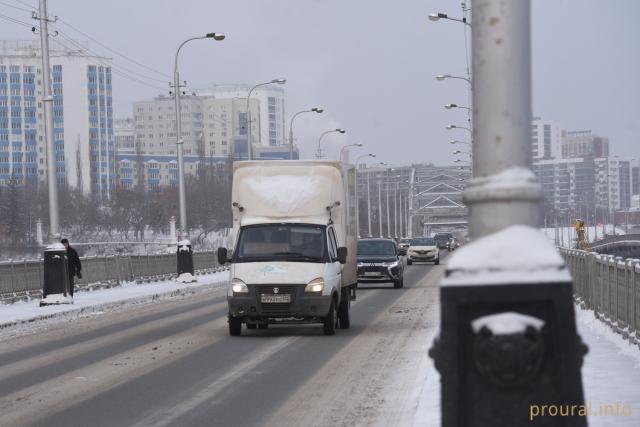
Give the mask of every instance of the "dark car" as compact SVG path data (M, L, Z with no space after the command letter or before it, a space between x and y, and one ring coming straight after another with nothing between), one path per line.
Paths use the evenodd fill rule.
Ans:
M408 247L409 249L411 239L409 238L401 238L398 244L398 251L400 255L406 255L407 253Z
M395 243L392 239L374 238L358 240L357 248L358 272L358 282L394 282L394 288L403 288L403 264Z
M453 234L448 232L443 232L441 233L437 233L433 236L436 241L438 249L446 249L451 250L454 248L451 248L450 244L451 242L454 238Z

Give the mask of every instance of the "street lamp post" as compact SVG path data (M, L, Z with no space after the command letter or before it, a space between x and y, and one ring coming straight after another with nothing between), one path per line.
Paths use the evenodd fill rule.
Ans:
M318 141L318 145L316 157L319 159L323 158L322 157L321 148L321 142L324 136L330 133L338 133L343 134L347 132L343 129L337 128L335 129L326 131L321 134Z
M473 145L471 143L467 141L455 140L454 141L453 139L448 142L451 144L465 144L469 146Z
M356 183L356 223L358 224L357 229L357 237L360 237L360 232L359 219L360 221L359 212L359 198L357 193L357 181ZM355 164L356 174L356 182L358 175L358 170L359 172L358 166L360 159L367 157L375 158L377 154L369 153L359 156L356 160ZM367 176L367 191L368 215L368 225L370 230L370 212L369 189L369 184L368 173Z
M382 216L381 189L382 179L380 176L377 180L378 188L378 208L379 230L379 237L383 238L382 223ZM379 165L382 166L386 166L386 163L380 161Z
M289 138L289 151L290 155L289 159L293 161L293 123L295 118L299 115L305 113L313 112L318 113L318 114L323 113L324 109L321 107L315 107L308 110L303 110L298 112L293 115L290 121Z
M462 106L455 104L451 103L446 105L445 104L444 108L450 110L448 109L456 108L465 109L469 111L473 110L470 107Z
M186 198L183 149L184 141L182 137L181 108L180 102L181 88L179 75L178 62L179 54L182 47L189 42L195 40L211 38L217 41L221 41L225 39L225 35L221 33L208 33L203 36L194 37L184 40L178 47L175 54L174 63L174 94L176 125L176 136L178 171L178 181L180 224L179 236L180 246L177 251L177 266L178 280L187 281L193 281L193 272L194 274L191 244L186 239L188 235L187 231L186 208Z
M186 208L185 183L184 170L183 143L184 143L181 130L182 126L181 122L180 99L181 94L178 64L178 59L181 48L190 41L209 38L220 41L225 39L225 35L221 33L208 33L203 36L193 37L186 40L181 43L175 53L174 68L174 97L175 105L176 127L177 160L178 164L178 183L179 199L180 221L180 230L179 232L180 240L184 239L187 235Z
M339 158L338 160L342 161L344 152L348 147L361 147L364 145L361 143L356 143L352 144L348 144L342 147L340 153Z
M470 86L471 87L473 87L472 81L471 79L467 77L448 74L440 74L435 76L436 80L442 81L446 79L454 79L463 80L467 82Z
M445 19L463 23L464 24L468 26L472 26L471 25L466 18L467 17L459 18L449 17L448 14L442 13L432 13L428 15L428 19L432 21L437 21L441 19Z
M247 132L247 142L248 160L252 160L253 156L253 151L251 137L251 117L249 105L251 95L254 90L259 87L268 85L273 84L286 84L286 79L282 78L278 78L270 81L257 84L250 88L247 96L246 105Z
M448 130L457 129L464 129L468 131L471 135L473 133L471 129L467 127L456 125L450 124L446 126L447 131Z

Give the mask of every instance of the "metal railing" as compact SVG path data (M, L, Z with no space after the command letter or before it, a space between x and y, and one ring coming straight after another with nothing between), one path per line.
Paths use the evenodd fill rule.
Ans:
M613 245L627 244L629 245L640 246L640 234L626 234L624 235L611 235L599 240L592 242L592 248L602 248Z
M593 310L596 317L608 324L614 331L640 347L640 259L629 259L572 249L559 249L574 278L574 295L582 307Z
M176 254L163 254L159 255L126 255L81 257L82 269L82 279L75 279L75 289L99 286L115 286L121 283L135 281L139 283L169 279L176 276L177 266ZM34 296L42 292L43 268L43 259L23 260L12 260L0 262L0 299ZM194 271L198 274L211 272L219 268L215 251L193 252Z

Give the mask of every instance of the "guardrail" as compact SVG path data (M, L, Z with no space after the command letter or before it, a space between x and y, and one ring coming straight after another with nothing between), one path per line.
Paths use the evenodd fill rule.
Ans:
M624 235L614 235L608 236L602 239L595 241L591 243L592 248L596 248L625 243L629 243L633 244L640 245L640 234L626 234Z
M123 282L130 282L135 281L139 283L170 279L176 276L177 262L175 254L162 254L160 255L128 255L81 257L83 279L75 279L75 289L116 286ZM13 260L0 262L0 300L13 300L41 296L43 275L43 259L29 259ZM196 274L205 274L219 269L215 251L193 252L194 269Z
M593 310L596 317L603 321L624 338L640 347L640 259L629 259L572 249L560 249L561 254L572 273L574 280L574 296L582 307Z

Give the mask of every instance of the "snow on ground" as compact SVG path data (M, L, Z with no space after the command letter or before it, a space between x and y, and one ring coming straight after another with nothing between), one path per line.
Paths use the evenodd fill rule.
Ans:
M112 310L125 305L142 303L154 300L225 286L229 279L229 271L223 271L215 273L197 276L197 282L191 283L179 283L173 280L169 280L143 284L132 282L113 288L82 292L77 292L74 296L74 303L39 307L39 300L33 300L26 302L19 302L9 305L0 305L0 332L4 329L19 330L20 334L39 327L36 321L57 318L69 319Z
M596 240L601 240L605 234L610 235L622 235L626 234L624 228L615 227L611 224L604 225L592 226L586 227L588 241L592 242ZM558 246L568 247L570 243L573 248L575 246L576 232L574 227L558 227ZM555 244L556 234L556 227L548 227L546 228L541 228L544 234Z
M582 376L586 404L591 403L593 410L596 414L600 405L611 405L615 409L617 401L631 409L631 416L590 416L588 422L590 427L640 427L640 350L612 331L606 324L595 318L592 311L576 307L576 318L578 330L580 335L589 348L582 370ZM413 424L414 427L440 427L440 376L434 367L433 360L425 354L427 367L425 380Z

